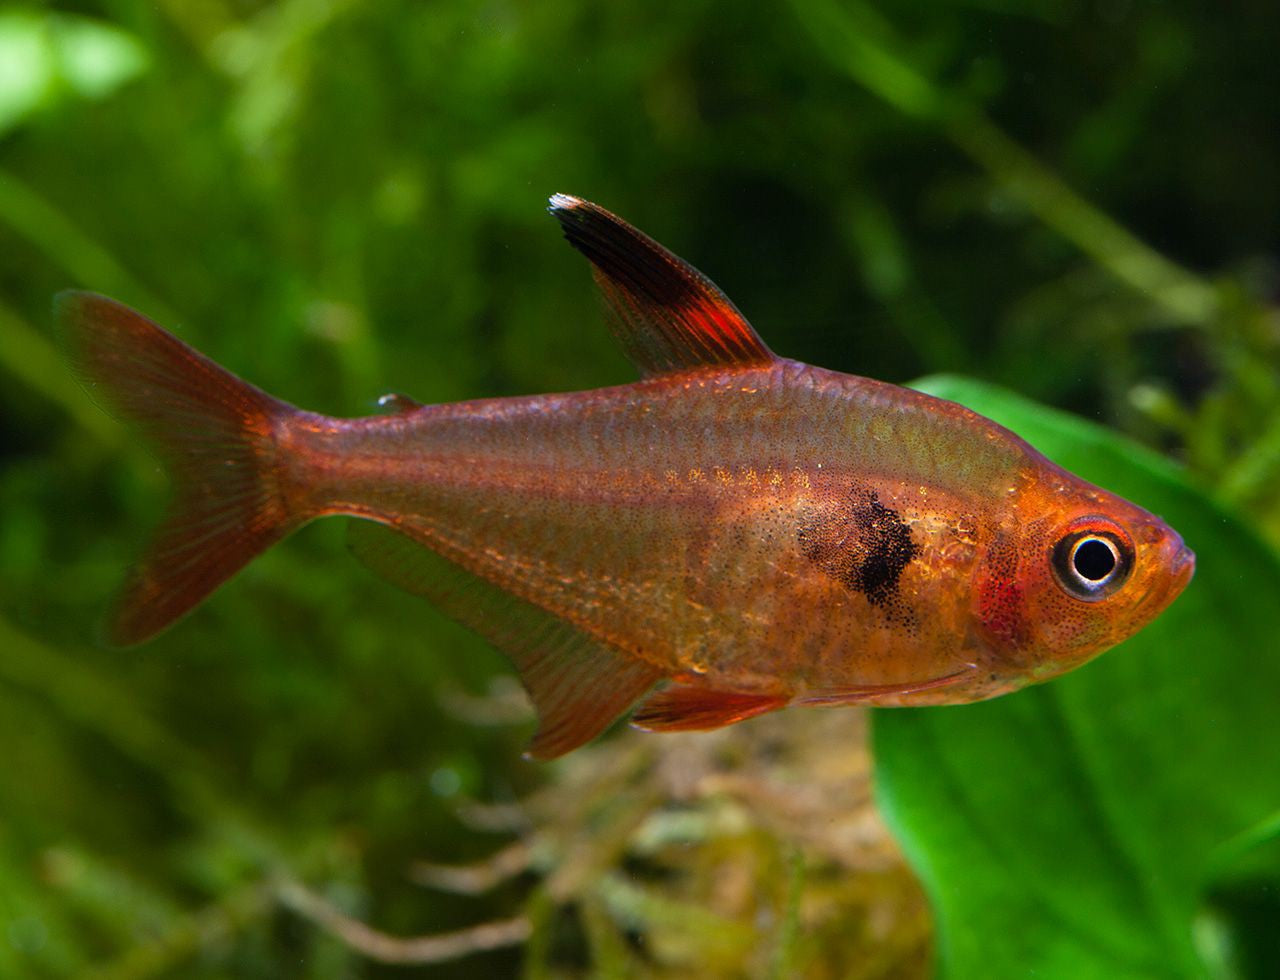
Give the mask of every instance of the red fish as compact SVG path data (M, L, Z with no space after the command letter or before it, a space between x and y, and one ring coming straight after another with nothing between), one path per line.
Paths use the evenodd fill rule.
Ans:
M792 704L951 704L985 699L1070 670L1145 626L1178 595L1192 577L1195 556L1160 518L1059 468L1010 431L960 406L899 387L776 357L714 283L643 234L595 204L558 194L549 207L571 244L590 260L617 339L643 376L636 384L582 392L421 406L397 395L393 414L344 420L299 410L234 377L139 314L100 295L73 292L57 298L57 316L74 366L109 410L136 424L171 474L174 499L149 549L130 574L111 621L111 638L122 645L145 641L184 615L258 553L315 517L350 514L352 550L376 572L429 600L502 650L515 665L540 717L530 755L555 757L591 739L639 701L632 723L651 730L710 729Z

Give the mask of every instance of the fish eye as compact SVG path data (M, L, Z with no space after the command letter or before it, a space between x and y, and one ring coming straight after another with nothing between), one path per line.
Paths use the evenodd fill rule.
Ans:
M1115 593L1127 580L1133 564L1134 549L1126 534L1117 526L1102 518L1087 518L1073 523L1055 545L1052 556L1052 567L1058 584L1072 596L1087 602L1099 601Z

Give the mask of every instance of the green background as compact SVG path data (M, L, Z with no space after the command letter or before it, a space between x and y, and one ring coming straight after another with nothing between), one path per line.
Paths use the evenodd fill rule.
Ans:
M863 720L857 712L791 712L707 737L618 736L552 767L519 760L529 730L501 658L415 600L372 578L345 554L340 520L315 525L261 558L180 627L136 651L97 646L94 627L164 497L153 462L76 388L51 344L50 297L65 287L93 288L138 307L258 386L312 410L362 415L388 390L431 401L600 386L633 377L603 328L588 272L542 209L553 191L584 195L625 216L712 276L780 354L897 382L942 370L996 384L1119 430L1185 468L1186 479L1243 522L1190 543L1247 608L1272 610L1267 547L1280 541L1279 119L1280 9L1273 4L1058 0L796 0L781 4L117 0L0 6L0 756L0 976L345 976L502 974L916 976L949 959L954 926L935 943L920 899L869 806ZM1267 857L1244 862L1176 968L1264 976L1279 913ZM524 916L531 942L442 965L392 968L348 951L298 895L303 885L329 904L395 935L429 935ZM514 842L528 845L515 878L461 898L411 879L415 863L481 860ZM1257 694L1273 646L1218 644L1208 626L1205 655L1232 649L1240 684ZM936 899L939 848L897 807L894 821ZM993 730L979 710L892 717L904 740L950 724ZM1262 711L1241 739L1280 743ZM1040 690L992 711L1033 712ZM1122 448L1110 482L1127 480Z

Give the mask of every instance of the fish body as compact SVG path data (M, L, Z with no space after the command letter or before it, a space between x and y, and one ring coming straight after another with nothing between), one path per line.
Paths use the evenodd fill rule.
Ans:
M531 754L558 755L591 738L644 696L633 722L651 729L711 728L790 704L944 704L991 697L1069 670L1141 628L1173 600L1192 576L1193 554L1161 519L1056 467L1014 434L960 406L905 389L776 357L711 281L613 215L585 201L557 195L551 205L569 240L591 260L620 342L645 376L636 383L598 390L423 406L396 395L391 414L345 420L301 411L234 378L128 308L89 294L70 294L58 308L71 355L83 375L98 380L111 408L142 425L175 477L175 504L117 607L113 631L118 642L140 642L178 618L257 552L316 516L350 515L352 549L368 565L483 634L513 660L542 720Z

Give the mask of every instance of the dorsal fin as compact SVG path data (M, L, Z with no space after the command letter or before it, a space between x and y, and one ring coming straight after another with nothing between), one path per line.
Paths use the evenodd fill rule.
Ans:
M550 199L549 211L560 221L567 240L591 261L597 282L606 300L612 327L628 357L645 377L709 366L761 365L775 358L743 315L707 277L653 240L597 204L559 193Z

